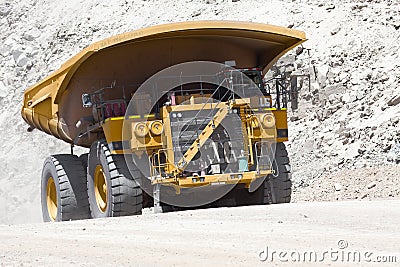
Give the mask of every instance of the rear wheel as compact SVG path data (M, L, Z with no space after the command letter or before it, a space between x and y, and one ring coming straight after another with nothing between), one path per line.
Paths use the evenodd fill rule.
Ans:
M85 171L86 172L87 172L88 162L88 153L85 153L81 155L80 154L79 159L80 159Z
M267 177L264 182L264 198L263 203L266 204L270 203L274 204L283 203L289 203L291 199L291 188L292 184L291 179L291 168L289 162L288 154L284 143L277 143L276 145L275 160L273 164L273 168L275 172Z
M43 219L45 222L56 221L64 221L90 218L89 206L87 193L86 180L86 174L79 158L73 155L54 155L46 158L43 168L41 186L41 200Z
M88 192L91 214L93 218L127 216L141 214L142 210L142 190L140 187L140 176L133 178L127 166L123 155L112 155L105 141L98 141L93 144L90 150L88 161L88 180L87 178ZM139 172L132 171L134 174Z

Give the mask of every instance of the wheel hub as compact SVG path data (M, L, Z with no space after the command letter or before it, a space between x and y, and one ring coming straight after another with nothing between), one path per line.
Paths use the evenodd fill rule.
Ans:
M107 184L105 175L103 169L101 165L97 165L95 170L94 179L94 189L96 201L98 208L103 212L105 212L107 208Z
M47 208L49 216L51 220L51 221L55 221L57 218L57 209L58 205L57 200L57 195L56 186L53 177L50 177L47 182L46 196Z

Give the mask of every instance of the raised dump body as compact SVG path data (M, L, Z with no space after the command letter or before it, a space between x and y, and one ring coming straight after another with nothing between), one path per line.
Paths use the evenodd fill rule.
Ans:
M305 34L299 31L275 26L253 23L221 21L207 21L203 22L188 22L156 26L119 35L94 43L69 60L58 70L28 89L25 93L22 111L22 116L29 125L71 143L77 134L76 123L81 117L90 116L91 111L82 107L80 99L83 93L91 93L116 81L119 86L140 85L151 76L168 67L181 63L195 61L209 61L223 63L228 60L236 60L236 68L260 67L265 74L269 69L281 56L294 47L305 41ZM80 144L89 148L93 140L89 140ZM130 95L136 88L132 86L125 95Z
M25 91L22 116L32 129L36 128L72 144L91 148L89 155L84 155L79 159L73 155L65 161L56 155L46 161L43 173L42 191L43 215L45 220L59 220L92 217L128 215L141 213L141 206L165 204L160 198L160 184L174 189L177 195L181 194L181 189L226 184L242 184L248 189L256 180L261 182L262 203L268 202L277 203L290 201L290 181L287 156L283 143L288 138L284 94L278 90L274 94L264 85L263 76L279 58L288 51L306 40L304 32L291 29L256 23L224 21L197 21L154 26L119 35L94 43L66 62L61 68ZM159 79L150 94L139 90L143 84L156 74L178 65L177 70L189 62L213 62L206 72L215 69L216 79L203 81L205 75L198 80L170 88ZM61 197L59 187L62 179L79 180L81 184L87 184L88 192L83 193L82 199L88 199L89 204L79 203L76 196L70 196L77 210L65 213L86 214L73 217L62 217L63 211L72 205L62 203L66 197ZM276 146L276 154L285 160L274 165L271 158L267 167L260 171L264 139L271 143L272 137ZM77 177L76 172L60 178L56 171L62 167L66 170L79 161L83 167L84 177ZM118 187L126 189L127 198L115 203L114 180L118 180ZM130 174L120 173L115 177L109 168L115 164L131 170ZM232 140L223 123L231 125L240 140ZM264 179L273 173L283 181L274 188L273 179ZM108 157L108 153L125 155L127 162ZM149 187L153 192L144 195L141 190ZM142 174L131 174L136 167ZM257 88L256 93L244 88ZM90 213L84 206L90 205ZM208 156L204 162L201 155Z

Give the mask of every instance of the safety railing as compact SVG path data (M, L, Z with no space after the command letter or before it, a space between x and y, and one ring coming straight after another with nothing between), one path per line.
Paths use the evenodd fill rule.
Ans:
M175 166L173 163L169 162L168 156L166 152L169 150L173 151L173 149L172 149L162 148L164 149L159 149L158 151L153 153L150 157L151 166L150 167L150 173L152 180L159 178L164 178L168 176L166 172L167 169L171 169ZM162 153L164 156L164 161L161 157Z
M262 171L267 171L272 169L273 168L273 164L275 153L275 148L274 150L275 143L268 141L259 141L255 143L256 165L257 163L256 169L256 171L258 174ZM260 149L257 148L259 147Z

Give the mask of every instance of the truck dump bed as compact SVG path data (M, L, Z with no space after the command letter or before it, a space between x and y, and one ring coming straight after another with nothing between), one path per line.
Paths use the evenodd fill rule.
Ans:
M91 110L82 107L81 98L82 93L91 93L102 87L107 86L116 81L118 85L139 85L152 75L168 67L181 63L193 61L209 61L223 63L228 60L235 60L237 68L256 67L262 67L264 74L285 53L306 40L304 33L296 30L264 24L244 22L218 21L199 21L178 23L156 26L121 34L90 45L78 54L70 59L56 71L38 83L26 90L22 110L22 116L29 125L65 141L71 143L78 133L75 125L80 118L91 115ZM89 147L91 142L81 142L79 145ZM130 95L137 89L133 88L125 95Z

